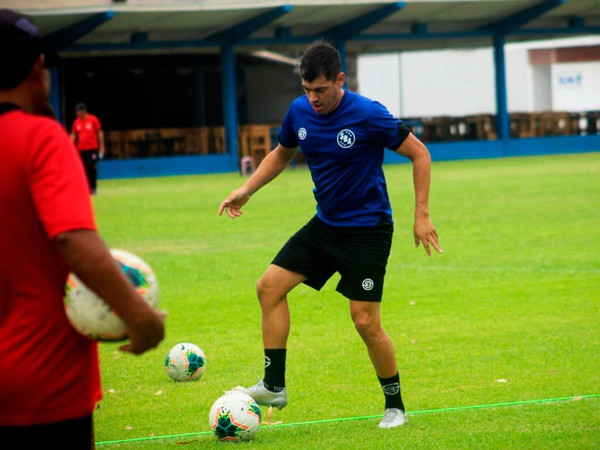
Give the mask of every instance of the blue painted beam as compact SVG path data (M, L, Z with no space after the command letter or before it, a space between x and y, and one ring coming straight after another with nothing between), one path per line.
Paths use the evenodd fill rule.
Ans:
M137 32L131 33L130 38L130 42L135 44L138 43L148 43L149 39L148 38L148 34L147 32L139 31L141 32Z
M75 44L67 48L68 51L78 52L101 51L108 51L141 50L139 51L148 50L173 49L182 48L211 48L220 47L220 42L213 40L204 39L202 40L189 40L167 41L128 42L108 43L87 43Z
M293 8L288 5L283 5L251 18L212 35L207 38L208 41L216 41L221 43L223 120L225 132L225 145L231 170L237 170L239 166L238 143L238 122L237 87L234 50L233 45L246 38L254 32L267 25L282 16L289 13Z
M396 2L377 9L361 16L335 26L325 30L317 35L333 42L339 42L348 40L394 13L404 8L405 4L404 2Z
M238 133L237 135L238 123L237 92L237 84L235 74L235 56L233 46L228 44L221 46L222 88L223 116L223 122L225 130L225 140L226 152L228 156L229 166L232 172L238 170L239 165L238 160Z
M498 138L506 154L510 136L509 115L507 101L506 72L505 55L504 47L506 42L506 35L510 33L538 17L564 3L567 0L545 0L540 3L511 15L498 20L479 28L478 30L486 30L494 32L493 42L495 69L496 123Z
M224 44L235 44L244 39L256 31L264 27L275 20L292 11L292 7L288 5L282 5L271 10L225 29L210 36L206 39L220 42Z
M105 51L144 50L172 49L181 48L220 48L220 43L213 39L203 39L201 40L162 41L109 43L74 44L65 49L74 52ZM366 42L391 41L449 39L458 39L484 37L493 38L493 32L486 30L473 30L473 31L425 33L385 34L364 34L355 36L347 42ZM536 36L600 34L600 27L587 26L582 28L549 28L521 29L512 31L509 35L524 36ZM308 36L294 36L288 35L284 37L245 39L235 44L238 46L301 45L310 44L316 38L312 35Z
M363 34L356 36L348 41L365 42L389 41L400 40L412 40L416 41L420 40L447 39L457 39L482 37L489 38L493 36L492 32L485 30L478 31L468 31L446 32L424 32L396 34Z
M568 23L569 28L583 28L585 25L585 21L583 17L580 17L574 16L569 18Z
M569 26L568 28L562 28L558 29L554 28L545 28L527 29L515 30L509 34L511 35L528 36L535 36L542 35L546 36L561 35L587 35L600 34L600 26L596 26L573 27Z
M493 41L494 52L495 72L496 105L497 109L496 118L496 128L499 140L505 143L510 139L509 118L507 100L506 71L504 45L505 45L505 35L499 34L494 36Z
M567 0L545 0L540 3L511 15L485 25L479 28L480 29L493 31L495 33L508 34L549 11L563 4Z
M95 14L90 17L70 25L62 29L58 30L43 37L45 44L53 51L58 52L72 45L79 39L114 17L114 11L107 11L105 12Z
M428 23L419 22L417 23L413 23L411 26L411 34L416 35L422 35L427 34L428 24Z
M275 31L275 37L279 39L283 39L290 38L292 35L291 27L278 27Z

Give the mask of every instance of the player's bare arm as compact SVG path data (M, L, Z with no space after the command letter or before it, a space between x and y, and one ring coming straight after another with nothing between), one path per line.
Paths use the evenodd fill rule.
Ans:
M280 144L264 158L255 172L246 182L242 187L233 191L220 205L218 214L221 216L224 210L230 218L234 218L239 217L242 213L241 209L243 205L247 203L251 196L258 190L278 176L289 164L295 156L297 149L286 148Z
M128 327L129 344L122 346L120 350L136 354L140 354L157 346L164 336L164 313L156 311L138 295L117 265L104 242L96 232L91 230L77 230L61 233L55 237L55 241L65 260L74 273L91 289L109 304L114 311L124 320Z
M422 243L427 254L431 256L430 245L439 253L443 252L439 245L437 232L429 216L429 196L431 173L431 157L425 145L411 133L400 146L396 151L400 154L410 159L413 166L413 178L415 193L415 215L413 233L416 248Z

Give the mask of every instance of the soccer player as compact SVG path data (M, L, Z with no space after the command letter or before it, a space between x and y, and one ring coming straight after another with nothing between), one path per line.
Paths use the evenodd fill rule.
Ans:
M431 256L431 247L441 254L436 230L429 216L429 199L431 159L428 150L401 121L397 120L380 104L343 88L345 79L337 49L320 40L309 47L300 60L299 69L305 94L292 102L282 123L278 145L261 163L254 174L238 189L233 191L220 205L219 214L226 212L229 217L236 218L243 214L241 209L254 193L281 173L294 157L298 147L302 148L315 186L314 195L317 202L317 215L288 240L256 284L262 315L262 331L265 359L264 378L259 384L244 390L260 404L283 408L287 403L285 380L286 349L290 326L287 294L302 282L318 291L335 272L342 275L336 290L349 300L350 312L356 328L366 346L385 397L385 412L379 427L388 428L402 425L407 421L393 345L381 324L380 310L385 272L393 234L392 213L382 166L384 149L392 149L412 161L415 194L414 241L416 246L423 245L427 254Z
M93 412L101 396L97 343L79 334L69 323L64 310L63 300L68 272L72 270L83 282L109 303L128 325L129 342L120 347L123 351L139 354L157 346L164 336L164 314L154 311L135 291L96 232L91 202L83 168L76 150L62 126L53 119L43 116L49 93L50 79L37 29L27 16L5 9L0 11L0 158L0 443L26 448L94 448Z
M100 121L95 115L88 113L87 107L85 103L79 103L75 106L76 116L70 136L72 141L76 146L79 151L85 170L91 193L96 194L97 182L98 158L103 159L105 151L104 135Z

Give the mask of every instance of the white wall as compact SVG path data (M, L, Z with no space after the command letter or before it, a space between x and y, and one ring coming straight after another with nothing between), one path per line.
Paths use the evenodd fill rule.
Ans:
M534 98L533 90L534 86L533 72L529 63L529 57L527 49L517 48L512 48L509 46L505 48L506 78L507 84L507 103L509 112L525 112L533 110ZM492 111L495 115L496 109L495 100Z
M496 113L493 50L489 48L359 55L357 59L358 92L381 102L397 117L459 116ZM505 46L508 112L599 110L600 106L600 62L561 64L550 66L530 66L529 61L528 45L519 44ZM569 45L577 45L576 42L569 41Z
M461 116L471 114L492 112L495 103L493 86L489 82L493 77L493 61L491 52L487 49L471 50L439 51L427 52L409 52L401 54L403 105L403 117L418 117L438 115Z
M532 66L533 86L533 104L532 111L539 112L552 110L552 73L551 66L543 65Z
M600 109L600 62L581 62L577 63L570 63L558 64L551 66L552 88L552 108L556 111L579 111Z
M385 105L393 116L397 117L404 116L402 109L402 97L400 77L400 54L396 53L389 53L385 54L371 54L362 56L357 59L357 79L359 91L364 95Z

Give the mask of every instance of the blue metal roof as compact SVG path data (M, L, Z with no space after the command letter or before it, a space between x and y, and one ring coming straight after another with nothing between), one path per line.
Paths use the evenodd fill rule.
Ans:
M58 51L69 53L93 52L116 53L124 51L143 52L152 50L185 48L203 51L216 51L224 44L234 44L237 51L264 49L274 49L283 53L297 51L316 38L325 38L334 42L345 42L347 50L360 52L491 45L493 36L504 35L508 41L559 37L569 35L600 34L600 0L498 0L460 1L456 0L354 1L349 0L324 2L300 1L278 2L271 1L239 2L237 7L227 2L207 1L202 3L180 0L175 5L150 3L145 6L141 0L129 1L134 4L120 3L91 8L20 9L32 16L43 34Z

